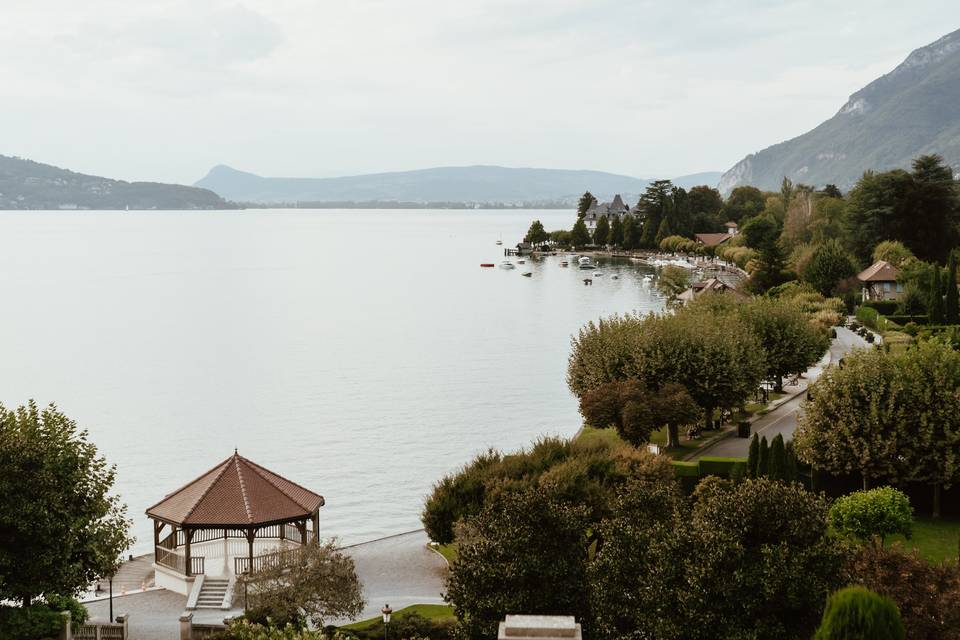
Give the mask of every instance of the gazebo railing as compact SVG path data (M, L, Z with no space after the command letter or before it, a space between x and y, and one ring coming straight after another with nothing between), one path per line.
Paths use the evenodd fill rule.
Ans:
M280 550L275 552L258 555L253 557L252 567L249 557L241 556L234 557L234 571L236 575L250 574L254 574L268 569L293 565L299 562L302 558L304 551L304 547L293 547L295 548Z
M173 549L169 549L159 544L156 548L156 563L182 574L186 574L186 560L183 552Z

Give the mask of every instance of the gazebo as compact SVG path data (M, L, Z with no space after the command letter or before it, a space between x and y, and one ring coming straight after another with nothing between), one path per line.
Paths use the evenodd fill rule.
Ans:
M196 575L217 575L231 578L296 558L306 545L316 541L319 528L319 508L325 504L323 497L241 456L235 451L233 455L191 482L176 490L146 510L146 515L153 520L156 585L185 595L189 593Z

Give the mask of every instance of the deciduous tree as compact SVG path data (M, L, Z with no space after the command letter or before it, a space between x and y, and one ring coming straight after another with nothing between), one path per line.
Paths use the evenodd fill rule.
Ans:
M539 220L534 220L531 224L523 240L535 246L543 244L549 240L549 236L542 224Z
M831 525L836 532L864 542L882 545L888 535L901 534L909 539L912 535L913 511L908 497L902 492L891 487L881 487L873 489L855 492L837 499L831 507L830 512Z
M741 306L741 315L754 335L759 341L764 352L767 378L773 380L777 391L783 391L783 377L792 374L801 374L821 358L829 345L829 337L817 327L812 325L796 300L778 298L756 297Z

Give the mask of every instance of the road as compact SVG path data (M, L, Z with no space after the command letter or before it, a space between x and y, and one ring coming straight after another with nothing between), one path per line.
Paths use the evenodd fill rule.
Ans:
M848 353L854 349L871 347L869 343L851 330L844 328L836 328L837 336L831 343L829 357L825 356L820 362L807 370L796 387L788 387L787 391L793 395L767 414L753 421L752 433L756 433L770 441L780 434L787 440L791 439L797 427L808 385L817 379L826 367L833 363L837 363ZM708 456L713 457L747 457L750 439L734 437L725 438L699 451L692 459Z

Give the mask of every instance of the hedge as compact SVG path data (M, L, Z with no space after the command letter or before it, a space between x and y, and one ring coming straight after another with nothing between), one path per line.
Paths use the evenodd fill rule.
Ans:
M872 300L870 301L865 301L863 305L874 309L881 315L888 316L896 313L899 303L897 300Z
M700 476L715 475L729 478L735 466L739 463L746 463L746 458L714 457L702 457L699 462Z
M905 325L910 322L920 325L925 325L928 323L929 319L927 315L887 315L886 319L891 322L901 325Z

